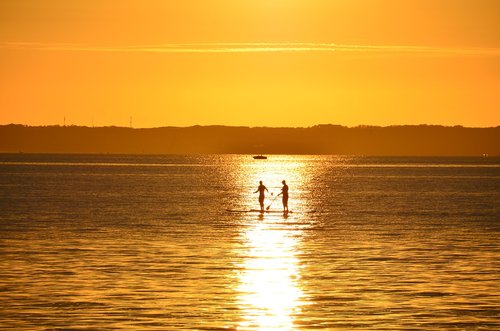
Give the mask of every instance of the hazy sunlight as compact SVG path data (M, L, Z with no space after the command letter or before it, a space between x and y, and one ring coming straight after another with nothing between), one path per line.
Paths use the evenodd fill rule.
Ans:
M245 320L240 325L244 328L249 327L261 330L293 330L294 315L299 314L304 294L299 286L300 272L299 261L296 256L297 242L292 233L269 223L265 222L257 224L244 233L248 247L248 255L244 263L244 270L241 275L239 290L241 294L239 299Z

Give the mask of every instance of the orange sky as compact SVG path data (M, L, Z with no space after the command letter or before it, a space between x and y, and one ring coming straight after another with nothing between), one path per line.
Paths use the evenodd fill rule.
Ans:
M260 126L308 126L323 123L349 125L435 124L474 126L500 126L500 1L494 0L173 0L43 0L3 0L0 5L0 124L17 123L33 125L63 124L64 116L67 124L128 126L131 115L134 127L206 125L214 124Z

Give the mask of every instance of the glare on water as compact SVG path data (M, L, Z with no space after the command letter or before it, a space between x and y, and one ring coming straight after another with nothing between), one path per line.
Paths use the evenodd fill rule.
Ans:
M294 207L303 206L307 205L306 197L303 193L307 184L314 172L311 168L307 172L307 165L302 159L291 156L274 156L267 160L259 160L250 163L244 162L239 162L236 170L238 174L232 184L236 187L242 187L245 194L242 194L240 202L244 207L249 206L258 210L257 194L253 194L261 180L268 189L265 204L267 206L271 205L272 209L282 210L281 199L277 195L281 192L282 182L285 179L293 194L293 199L291 199L290 211Z
M243 229L241 234L245 248L244 257L238 281L238 301L244 318L240 325L240 329L265 330L292 330L294 325L294 316L299 315L302 306L305 302L304 294L300 286L300 264L299 253L300 229L291 230L286 227L286 215L274 214L265 214L258 217L256 222ZM286 180L288 184L292 186L295 192L301 192L304 181L304 162L287 156L270 160L260 161L240 164L240 174L237 179L244 181L243 186L255 189L261 180L268 187L269 191L265 205L275 210L282 210L281 201L277 195L280 191L281 181ZM246 206L253 206L258 210L257 195L247 195L241 203ZM294 206L304 205L295 195L294 200Z
M293 237L291 232L274 227L272 223L260 223L249 228L244 234L248 250L240 277L239 294L239 300L244 317L241 327L256 327L260 330L293 330L293 315L300 313L300 307L303 303L304 295L300 287L300 262L297 256L297 239Z
M0 330L70 330L74 329L179 330L302 330L319 329L452 330L498 330L500 298L498 290L500 251L498 241L500 159L434 158L363 158L324 156L272 156L267 160L254 160L248 155L196 156L30 155L0 155L0 232ZM273 213L248 212L259 207L258 194L254 193L261 179L267 188L265 204ZM283 214L279 192L285 179L290 188L290 214Z

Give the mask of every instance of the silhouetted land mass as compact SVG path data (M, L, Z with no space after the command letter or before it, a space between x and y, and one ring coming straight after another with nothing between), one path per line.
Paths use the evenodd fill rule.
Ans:
M500 155L500 126L489 128L468 128L459 126L451 127L423 125L413 126L395 126L385 127L363 126L351 128L335 125L319 125L307 128L284 128L212 126L170 127L139 129L116 127L101 127L95 128L75 126L54 126L34 127L13 124L0 126L0 152L51 153L97 153L150 154L214 154L328 154L390 156L455 156Z

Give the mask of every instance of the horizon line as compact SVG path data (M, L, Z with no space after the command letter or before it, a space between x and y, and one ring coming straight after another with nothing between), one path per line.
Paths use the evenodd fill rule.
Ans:
M424 54L433 55L462 56L500 56L500 48L464 48L421 46L397 45L344 44L328 43L295 42L287 43L266 43L262 42L254 43L173 43L142 45L116 46L97 46L82 44L60 43L19 42L0 42L0 48L9 49L44 51L104 52L125 53L295 53L299 52L306 53L329 52L374 53L399 54Z
M332 127L355 128L380 128L403 127L433 127L454 128L477 129L500 128L500 125L484 126L468 126L457 124L453 125L437 124L401 124L379 125L360 124L352 126L328 123L309 125L311 126L264 126L235 125L213 124L204 124L206 125L197 124L182 126L171 125L150 127L135 127L115 125L92 126L75 124L57 124L35 125L12 123L8 124L0 124L0 127L9 126L19 126L31 128L57 127L80 128L112 128L135 129L150 129L173 128L189 128L202 127L206 128L211 127L245 128L258 128L281 129L307 129L317 127L326 127L330 126Z

